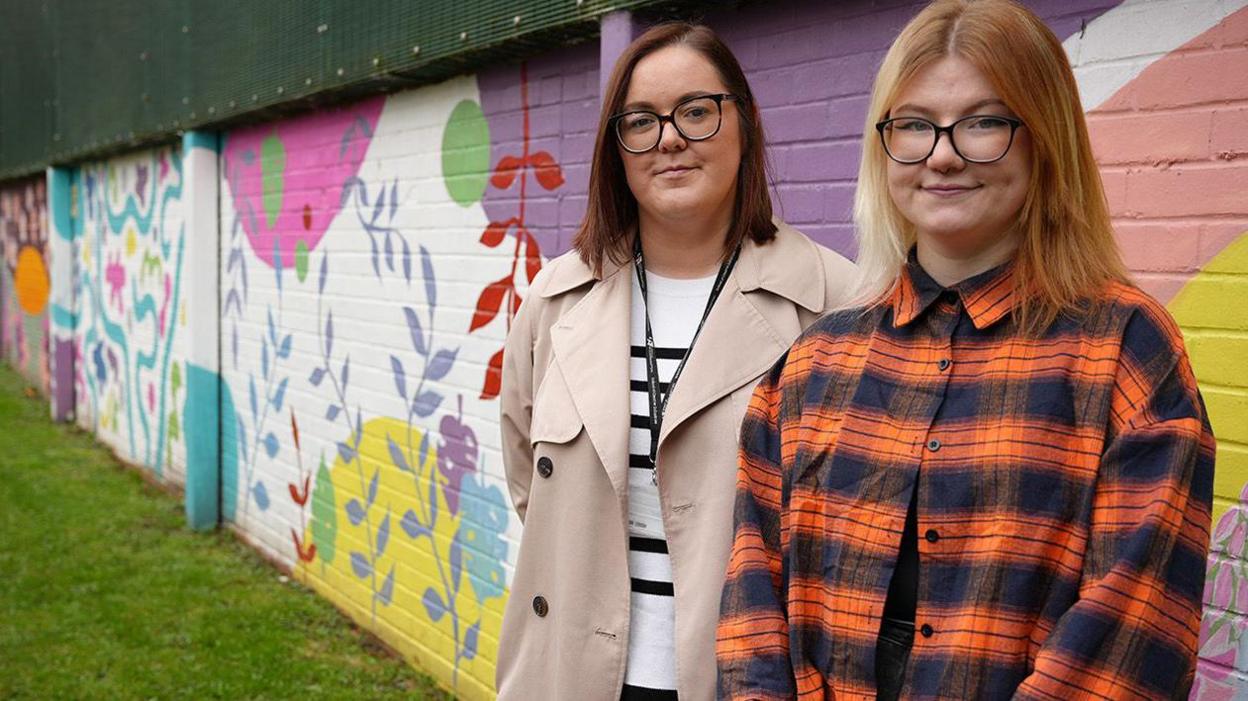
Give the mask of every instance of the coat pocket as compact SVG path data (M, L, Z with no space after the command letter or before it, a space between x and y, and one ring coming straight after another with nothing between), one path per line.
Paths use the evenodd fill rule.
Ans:
M576 408L565 380L557 365L552 362L545 375L535 395L530 426L530 442L535 446L539 443L561 444L570 442L578 435L583 427L583 422Z

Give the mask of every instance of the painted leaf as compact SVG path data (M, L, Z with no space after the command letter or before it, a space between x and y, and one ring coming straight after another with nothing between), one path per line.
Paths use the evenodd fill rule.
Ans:
M428 587L422 598L422 602L429 617L433 622L439 621L446 612L446 607L441 597L433 587Z
M535 168L535 176L539 184L548 191L554 190L564 184L564 179L561 168L555 161L551 154L545 151L538 151L530 156L530 162Z
M270 341L275 345L277 344L277 338L275 325L271 306L267 310L267 327Z
M410 284L411 280L411 274L412 270L410 246L404 238L402 241L402 264L404 275L406 282Z
M289 376L280 382L272 400L272 404L275 411L280 412L282 409L283 403L289 380Z
M415 351L422 356L427 356L428 352L425 344L425 340L422 327L419 319L415 311L410 307L404 306L403 310L409 331L412 344Z
M431 360L426 370L426 376L429 381L436 381L442 379L450 371L457 357L458 349L451 350L443 349L437 352Z
M501 307L506 292L511 286L511 277L505 277L488 285L482 292L477 301L473 317L470 324L469 333L486 325L496 317Z
M237 420L237 431L239 455L245 457L247 454L247 447L248 443L246 429L242 416L236 416Z
M428 482L427 506L429 515L429 522L436 525L438 518L438 503L437 494L438 480L432 475Z
M506 233L510 226L515 220L515 218L500 222L491 221L480 237L480 243L491 248L496 247L504 241Z
M370 245L370 259L375 275L380 279L379 252L376 240L371 230L366 229L366 233L369 235Z
M430 445L429 434L426 432L423 436L419 448L419 461L418 468L423 468L427 461Z
M334 337L332 310L332 308L328 313L324 331L325 341L325 353L326 357L332 356L332 352Z
M526 232L526 271L527 279L532 282L542 267L542 263L539 246L536 238Z
M490 180L491 184L498 189L508 189L514 181L516 176L517 170L521 165L521 160L513 156L505 156L500 159Z
M379 558L384 554L389 539L390 533L391 515L388 510L383 520L377 531L375 556Z
M405 400L407 399L406 384L406 375L404 367L400 359L396 356L392 354L390 360L394 382L399 396Z
M287 358L290 356L292 349L293 335L288 333L282 341L279 349L277 352L277 356L281 358Z
M312 499L312 515L311 530L313 542L317 546L322 562L331 564L334 559L338 524L334 486L329 470L322 454L316 478Z
M401 470L405 472L413 472L412 468L408 464L406 458L402 450L394 440L387 434L386 438L389 452L393 464Z
M465 633L462 653L462 657L466 660L471 660L476 656L480 636L481 620L477 620Z
M373 570L372 565L364 554L353 550L350 554L350 560L353 572L359 579L366 579L371 575Z
M280 237L274 237L273 263L275 278L275 285L280 298L282 292L283 264L280 247Z
M291 425L293 441L297 451L301 449L300 437L296 417L292 406L291 413Z
M349 383L350 356L349 353L344 359L341 369L340 377L342 385L341 393L345 394Z
M389 271L394 272L394 249L392 241L392 235L387 231L384 242L384 247L383 247L386 265Z
M280 446L277 437L272 431L265 435L263 440L265 451L269 458L271 459L275 458Z
M258 419L258 397L256 387L254 380L254 376L249 376L249 399L253 420Z
M328 270L328 255L327 253L323 256L318 279L318 293L323 294L327 280Z
M341 410L340 405L332 404L327 407L325 419L332 422L335 421Z
M306 504L307 496L306 494L300 494L297 484L288 483L288 491L293 501L300 506L304 506Z
M392 565L382 585L375 596L380 603L384 606L388 606L391 602L394 588L395 570L396 565Z
M438 408L443 400L443 395L430 390L421 393L415 400L413 404L413 411L419 418L425 418L433 414Z
M398 202L398 196L397 192L398 180L397 179L392 183L390 197L390 207L389 216L392 221L397 212Z
M424 535L430 535L431 533L429 529L420 523L419 519L413 510L409 508L405 513L400 522L400 526L409 537L414 539Z
M375 470L368 487L367 501L367 505L371 507L376 499L379 483L380 469Z
M167 437L172 442L178 440L180 436L180 424L177 410L170 412L167 427Z
M484 400L492 399L498 396L501 389L501 381L503 354L503 349L499 349L491 358L488 365L482 391L480 398Z
M426 290L426 299L427 303L431 309L436 307L437 303L437 288L433 265L432 258L429 252L424 246L420 246L419 249L422 267L422 273Z
M319 386L323 380L325 375L325 369L319 367L313 369L309 376L308 381L314 386Z
M267 379L269 376L269 346L267 338L262 339L261 362L262 376Z
M269 506L270 502L265 485L261 481L256 481L251 490L257 505L261 511L265 511Z
M345 443L340 441L337 445L338 452L340 457L344 463L350 463L355 457L355 452L354 448Z
M344 505L351 525L357 526L365 519L365 512L358 499L353 498Z

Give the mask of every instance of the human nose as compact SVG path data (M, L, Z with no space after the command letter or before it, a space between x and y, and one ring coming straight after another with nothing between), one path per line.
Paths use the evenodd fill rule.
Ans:
M963 168L966 163L957 152L953 145L953 136L952 131L942 131L936 133L936 141L934 149L926 161L927 167L940 172Z
M688 144L676 127L674 121L668 120L661 123L661 129L660 139L657 147L660 152L669 152L682 150Z

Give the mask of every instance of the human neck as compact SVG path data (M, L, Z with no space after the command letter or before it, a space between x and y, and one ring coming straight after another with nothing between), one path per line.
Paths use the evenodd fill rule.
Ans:
M921 235L918 237L917 252L918 262L930 277L944 287L948 287L998 266L1011 258L1017 248L1019 237L1015 231L998 238L988 246L968 250L946 245Z
M647 271L667 278L684 279L700 278L713 275L721 264L730 221L730 217L707 217L695 219L663 219L647 216L643 213L639 217L639 228Z

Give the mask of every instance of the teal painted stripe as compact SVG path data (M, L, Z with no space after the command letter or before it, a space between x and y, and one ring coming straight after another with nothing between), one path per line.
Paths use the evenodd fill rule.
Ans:
M220 141L217 132L197 130L186 132L183 137L183 147L184 151L189 151L194 148L206 148L216 153L220 153Z
M77 315L66 309L62 306L55 303L51 305L51 317L53 324L64 329L71 330L77 328Z

